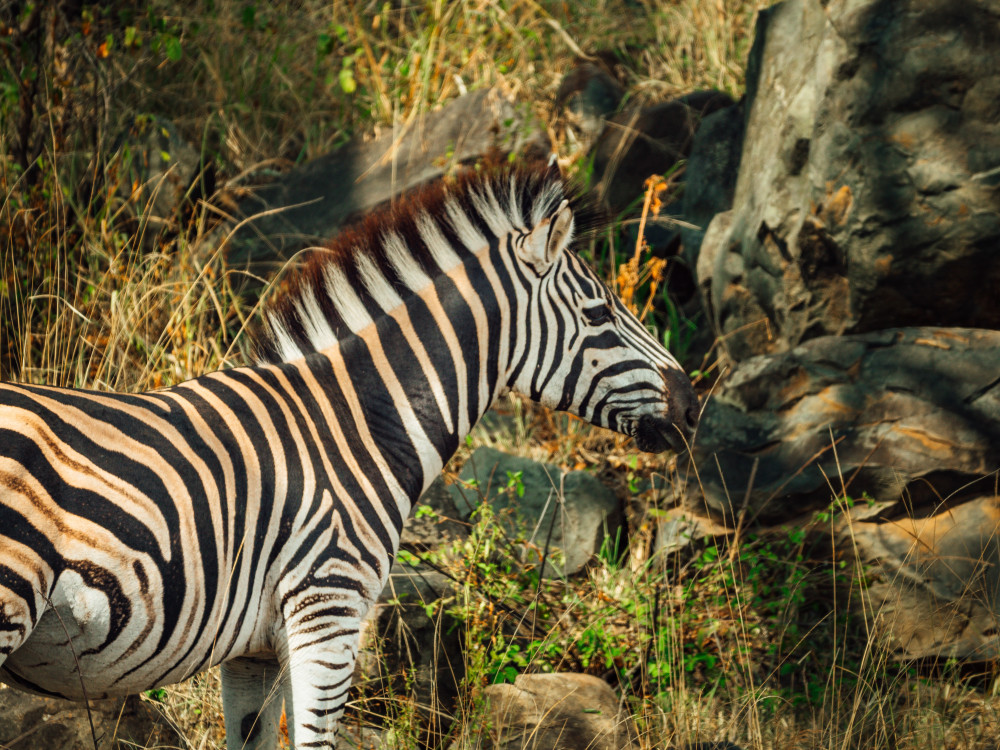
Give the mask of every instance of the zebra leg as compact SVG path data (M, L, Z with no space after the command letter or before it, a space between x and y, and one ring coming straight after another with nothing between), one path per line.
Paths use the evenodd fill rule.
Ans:
M223 708L226 732L227 750L272 750L278 746L280 721L282 710L282 699L279 664L277 658L240 657L223 663L221 667Z
M355 618L339 619L325 624L322 630L308 629L298 637L290 636L288 640L288 673L286 703L289 732L293 747L299 750L306 748L323 748L334 750L340 722L347 702L360 640L359 621Z

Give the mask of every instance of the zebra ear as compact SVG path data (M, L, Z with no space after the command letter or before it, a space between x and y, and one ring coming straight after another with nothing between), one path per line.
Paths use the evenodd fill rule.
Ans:
M544 219L537 224L523 243L517 246L517 251L522 260L533 266L539 273L543 273L553 264L560 254L571 242L574 225L573 213L567 200L563 200L553 215Z

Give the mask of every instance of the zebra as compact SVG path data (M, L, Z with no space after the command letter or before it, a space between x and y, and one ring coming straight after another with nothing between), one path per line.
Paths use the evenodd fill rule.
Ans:
M0 391L0 680L27 691L78 700L135 693L180 681L220 663L227 749L275 747L283 710L294 748L333 748L357 657L360 625L385 584L410 507L434 479L489 406L509 390L633 437L641 451L682 450L696 426L699 402L682 368L571 247L582 202L554 168L504 167L478 170L427 187L341 233L279 287L253 340L256 365L213 372L162 390L125 394L6 383Z

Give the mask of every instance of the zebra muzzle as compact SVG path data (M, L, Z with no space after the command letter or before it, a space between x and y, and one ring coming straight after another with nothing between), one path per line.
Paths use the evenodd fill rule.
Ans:
M688 447L691 430L686 429L687 425L681 426L664 416L650 415L640 416L637 423L634 438L639 450L654 453L659 453L671 448L679 453L686 451Z

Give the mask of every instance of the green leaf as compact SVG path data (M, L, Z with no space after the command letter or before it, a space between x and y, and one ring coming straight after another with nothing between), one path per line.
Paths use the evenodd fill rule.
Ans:
M168 59L172 62L177 62L183 57L183 51L179 40L178 38L169 34L165 39L165 52Z
M339 83L341 88L346 94L350 94L354 93L357 87L353 72L351 69L345 67L340 70L339 77Z

